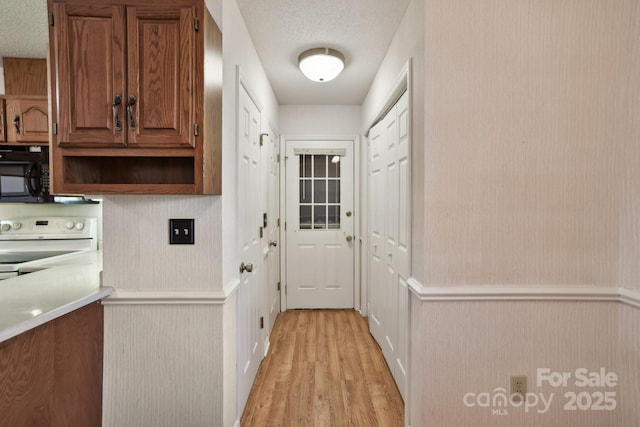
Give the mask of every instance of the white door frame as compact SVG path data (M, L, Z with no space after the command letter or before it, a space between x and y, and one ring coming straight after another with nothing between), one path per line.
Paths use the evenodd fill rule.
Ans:
M280 137L280 149L281 157L286 151L286 142L290 140L301 141L349 141L353 143L354 163L353 179L354 199L353 203L354 209L354 233L355 237L354 254L354 310L361 311L363 303L361 300L361 281L360 254L362 245L362 241L360 229L360 218L363 213L360 202L360 136L330 135L286 135ZM287 311L287 292L286 271L286 265L287 261L286 256L286 225L287 221L286 214L286 202L287 198L286 189L286 174L284 157L280 160L280 202L281 224L280 230L281 256L281 311Z

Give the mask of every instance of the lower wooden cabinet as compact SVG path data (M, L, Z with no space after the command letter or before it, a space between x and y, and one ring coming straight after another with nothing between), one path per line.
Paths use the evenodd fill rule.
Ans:
M0 427L27 426L101 426L102 413L103 319L103 306L99 303L93 303L11 339L0 344Z

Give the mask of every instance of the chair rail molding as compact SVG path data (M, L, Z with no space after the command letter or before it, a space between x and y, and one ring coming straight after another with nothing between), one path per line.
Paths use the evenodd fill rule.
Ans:
M105 305L158 305L162 304L169 305L224 305L232 295L237 291L240 280L236 278L221 290L183 290L139 291L113 291L110 296L101 302Z
M420 301L587 301L608 302L615 301L635 307L640 309L640 292L624 288L600 286L551 286L547 285L533 286L519 286L515 285L509 286L485 286L481 285L475 286L462 286L440 287L425 286L414 278L410 278L408 282L411 291Z

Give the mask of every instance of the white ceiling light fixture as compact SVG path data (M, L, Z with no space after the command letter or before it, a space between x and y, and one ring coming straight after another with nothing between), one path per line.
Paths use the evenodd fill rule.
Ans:
M344 68L345 59L343 54L335 49L327 48L315 48L304 51L300 54L298 59L299 63L299 67L303 74L312 81L321 82L327 82L333 80L341 73Z

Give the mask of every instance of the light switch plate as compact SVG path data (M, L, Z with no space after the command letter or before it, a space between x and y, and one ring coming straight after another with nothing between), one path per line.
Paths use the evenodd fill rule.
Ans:
M169 244L194 244L194 219L169 219Z

